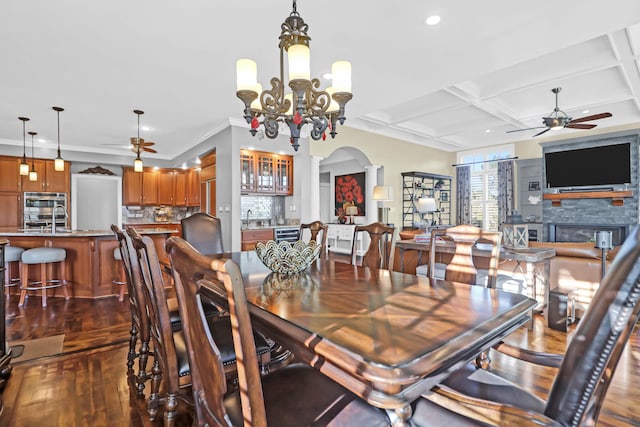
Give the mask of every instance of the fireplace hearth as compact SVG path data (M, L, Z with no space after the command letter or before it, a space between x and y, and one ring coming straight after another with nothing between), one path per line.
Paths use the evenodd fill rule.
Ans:
M613 245L619 245L623 243L627 235L629 227L628 225L619 225L585 224L549 224L549 241L554 242L584 242L594 240L594 233L598 231L612 231L612 241Z

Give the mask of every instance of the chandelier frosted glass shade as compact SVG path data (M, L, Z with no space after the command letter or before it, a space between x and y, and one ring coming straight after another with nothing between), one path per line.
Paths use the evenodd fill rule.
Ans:
M306 124L310 126L310 137L315 140L326 139L326 130L334 138L337 133L336 128L338 123L345 124L345 104L352 99L351 86L351 64L347 61L336 61L332 66L332 86L322 90L318 78L310 78L310 56L308 26L297 12L294 0L293 11L281 26L282 30L279 38L280 58L280 75L270 79L270 88L263 90L261 85L257 80L257 64L249 59L239 59L236 64L237 78L237 95L244 103L244 118L249 125L251 134L255 136L262 125L266 136L271 139L278 137L281 124L288 127L290 134L290 142L296 152L298 150L301 131ZM284 61L285 53L287 57L288 75L288 83L284 77Z

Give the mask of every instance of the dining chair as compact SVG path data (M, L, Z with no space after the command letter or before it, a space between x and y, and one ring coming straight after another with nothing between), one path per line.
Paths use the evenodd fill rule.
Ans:
M182 237L199 251L204 254L218 254L224 252L220 219L204 212L198 212L181 220Z
M357 234L364 232L368 234L370 241L368 248L362 258L361 264L372 269L384 269L391 270L394 264L395 242L396 238L395 227L376 222L368 225L356 225L354 228L354 233L352 241L351 256L351 263L356 266L357 260L357 250L356 246L357 240Z
M146 371L148 359L150 352L150 330L145 293L140 282L133 279L139 274L139 267L131 241L126 236L125 232L116 225L112 223L111 228L116 237L124 268L131 319L131 324L128 355L127 356L127 373L135 388L138 395L143 395L146 381L150 378ZM138 372L134 372L134 365L137 358L138 362ZM141 346L137 350L138 341Z
M309 241L317 241L321 246L321 253L324 257L327 253L326 246L328 226L320 221L314 221L310 223L304 223L300 225L299 234L301 241L305 234L305 230L309 230L310 234ZM321 240L318 241L318 235Z
M182 323L177 330L171 319L163 277L162 270L153 240L147 236L141 236L134 228L128 227L127 233L134 247L140 273L134 280L140 281L145 292L145 297L149 304L147 310L149 315L150 333L153 344L154 362L151 377L151 388L148 405L148 412L153 421L156 417L160 403L164 403L164 427L172 426L175 418L177 405L179 397L191 404L190 387L191 386L190 369L186 349ZM236 357L233 345L231 318L227 315L211 316L203 309L207 333L220 344L221 358L224 368L225 382L234 383L237 374ZM265 367L269 364L271 347L266 338L259 333L255 333L254 339L256 343L259 367ZM160 397L161 383L164 383L165 396ZM205 302L204 307L210 305ZM185 395L184 390L188 391Z
M318 370L307 365L295 363L270 373L261 378L256 360L256 355L251 321L241 272L237 263L229 259L207 257L196 251L182 239L172 236L167 242L167 249L170 255L183 324L191 369L192 383L198 425L223 426L243 426L263 427L268 425L281 427L318 425L355 426L389 426L389 420L384 411L373 407L328 378ZM230 393L226 390L218 342L207 333L201 318L202 289L206 286L213 286L226 295L234 327L233 338L238 360L238 389ZM210 283L200 279L210 277Z
M472 225L465 224L443 229L433 229L431 233L428 272L428 276L436 279L437 269L436 262L440 256L446 258L445 265L444 279L447 280L471 284L479 284L491 288L495 288L497 279L502 237L502 233L498 231L487 231ZM473 250L478 244L490 245L483 249L490 252L488 263L488 270L486 274L486 281L474 264ZM451 241L455 246L453 257L438 250L438 244L443 241Z
M440 384L426 397L461 412L482 414L484 419L500 425L519 425L521 419L534 419L540 425L583 426L596 426L601 407L624 348L640 316L640 226L636 226L625 241L603 280L583 318L577 327L564 355L541 354L533 351L514 351L509 354L525 361L558 368L555 379L545 401L531 393L487 370L477 369L470 365L456 371Z

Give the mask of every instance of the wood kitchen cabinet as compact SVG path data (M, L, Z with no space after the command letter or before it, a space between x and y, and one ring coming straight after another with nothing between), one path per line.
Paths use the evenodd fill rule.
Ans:
M159 205L158 178L159 173L151 168L145 168L143 172L135 172L132 167L123 167L123 205Z
M200 206L200 202L201 182L200 170L197 168L192 168L187 173L187 179L186 192L187 206Z
M241 231L242 238L241 239L241 250L246 251L255 250L256 244L259 242L264 242L274 239L274 229L248 229Z
M166 205L173 206L175 202L175 172L172 170L156 170L157 177L158 201L160 205Z
M272 194L281 195L293 195L293 156L281 155L271 153L245 150L241 150L241 193L248 193Z
M187 206L187 171L181 170L175 170L174 173L174 197L173 195L174 202L174 206Z
M18 192L21 191L20 183L19 166L21 158L6 156L0 156L0 191Z
M10 227L21 228L23 224L22 215L22 193L18 192L4 192L0 192L0 227Z
M38 175L37 181L30 181L28 176L21 176L21 188L23 192L49 192L70 193L70 162L65 162L65 171L55 171L54 160L42 159L35 159L32 161L28 159L30 168L32 164Z

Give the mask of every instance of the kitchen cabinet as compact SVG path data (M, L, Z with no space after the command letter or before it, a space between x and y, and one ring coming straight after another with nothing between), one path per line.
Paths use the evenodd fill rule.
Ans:
M192 169L188 170L187 174L186 195L187 202L187 206L200 206L200 202L201 182L200 171L197 167Z
M174 206L187 206L187 172L183 170L175 170L174 173L174 197L173 195L174 202Z
M20 158L5 156L0 156L0 191L4 191L17 192L21 191L19 170Z
M143 172L135 172L132 167L123 167L123 205L159 205L158 178L158 173L152 169L145 168Z
M158 200L159 204L173 206L175 203L175 172L172 170L159 170L156 172L157 176Z
M21 228L23 224L22 217L22 193L18 192L0 192L0 227L10 227Z
M264 242L274 239L274 230L270 228L268 229L246 229L241 231L242 238L241 245L241 251L248 251L255 250L256 244L259 242Z
M70 162L65 162L65 171L55 171L54 160L40 159L33 159L33 166L38 175L37 181L30 181L28 176L22 176L21 185L22 192L51 192L70 193ZM29 166L32 166L32 161L28 159Z
M288 195L293 195L293 156L281 155L271 153L245 150L241 150L241 192L246 194L251 193L265 194Z

